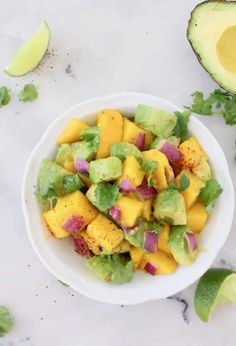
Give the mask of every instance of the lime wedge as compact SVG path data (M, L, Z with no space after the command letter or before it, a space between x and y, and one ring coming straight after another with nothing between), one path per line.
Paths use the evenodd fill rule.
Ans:
M45 20L40 26L36 32L18 49L15 55L8 65L4 70L4 72L11 76L15 77L24 75L33 70L41 61L47 51L50 39L50 30L48 25Z
M198 283L195 293L194 302L195 310L200 319L205 322L208 322L215 307L220 304L224 304L228 302L236 303L236 273L231 270L227 269L219 268L212 268L207 271L201 278Z

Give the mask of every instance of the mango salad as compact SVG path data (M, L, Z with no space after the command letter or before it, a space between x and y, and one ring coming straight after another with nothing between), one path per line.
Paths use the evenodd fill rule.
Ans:
M42 206L43 217L52 235L59 239L70 237L78 254L85 257L87 265L99 279L120 284L131 281L135 270L141 270L151 275L171 274L181 265L191 265L199 252L198 240L218 197L222 191L220 184L213 177L207 154L195 138L188 133L188 114L177 112L173 114L144 105L138 105L134 115L125 116L115 109L102 110L98 115L96 124L92 127L80 120L72 118L57 138L57 153L54 160L43 159L39 168L37 197Z

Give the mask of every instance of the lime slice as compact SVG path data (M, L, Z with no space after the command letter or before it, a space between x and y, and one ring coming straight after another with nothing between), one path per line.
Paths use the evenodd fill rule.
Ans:
M236 303L236 273L231 270L227 269L219 268L212 268L207 271L201 278L198 283L195 293L194 302L195 310L200 319L205 322L208 322L215 307L220 304L224 304L228 302Z
M48 25L45 20L40 26L36 32L18 49L15 55L8 65L4 70L4 72L11 76L15 77L24 75L33 70L41 61L47 51L50 39L50 30Z

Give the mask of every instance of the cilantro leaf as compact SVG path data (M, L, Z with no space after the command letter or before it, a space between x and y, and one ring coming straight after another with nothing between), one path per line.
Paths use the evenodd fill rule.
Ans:
M85 186L84 185L80 178L78 174L73 174L75 175L69 175L64 177L63 180L63 184L65 188L65 193L68 194L72 193L77 190L81 190L80 189Z
M33 101L38 98L38 93L37 89L34 84L26 84L23 89L18 95L20 101L25 102Z
M148 186L153 186L155 185L153 179L153 173L158 167L158 162L152 160L146 159L141 162L141 169L146 172L147 176Z
M213 202L218 198L223 191L222 187L220 185L217 181L216 179L212 178L206 182L206 185L201 189L200 193L199 198L203 203L206 206L210 205Z
M99 136L99 127L97 126L92 126L94 127L90 127L85 129L81 131L80 132L80 139L83 140L88 141L95 138L95 137Z
M139 227L139 229L142 229L144 231L148 231L156 233L160 233L162 232L162 228L161 227L157 222L153 222L145 220L146 219L142 219L138 221Z
M0 87L0 107L7 105L10 101L11 97L10 98L9 90L5 87Z
M4 336L4 335L10 331L13 325L13 319L8 309L4 306L1 306L0 304L0 337Z
M108 183L98 183L95 191L96 203L96 204L100 211L105 212L107 212L115 203L119 195L119 189L117 185L112 185Z
M208 99L204 99L204 96L202 92L197 91L192 94L193 99L193 103L191 107L191 111L194 113L205 115L211 115L213 114L212 109L213 104L213 100L209 98Z
M60 284L66 287L70 287L71 286L61 280L57 280Z
M187 140L189 138L188 123L191 112L190 110L187 110L183 112L175 112L175 115L177 119L176 125L173 131L173 135L179 137L183 141Z
M184 174L182 174L180 178L179 185L179 191L181 192L185 190L189 187L190 183L190 181L188 177Z
M192 94L193 98L193 105L188 109L192 112L202 115L210 115L219 114L223 116L226 124L231 125L236 124L236 96L228 92L225 92L219 89L217 89L211 93L208 98L204 99L203 93L198 91ZM216 109L221 111L216 111Z

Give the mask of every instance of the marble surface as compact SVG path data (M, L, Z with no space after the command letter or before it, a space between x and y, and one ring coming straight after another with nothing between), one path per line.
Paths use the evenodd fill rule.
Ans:
M0 304L8 306L16 320L11 333L0 339L0 346L74 346L78 345L149 346L159 344L163 346L234 345L236 336L235 323L236 307L231 305L217 309L211 321L207 324L202 323L194 313L193 300L195 285L172 298L134 306L113 306L90 300L63 286L42 266L32 249L26 234L20 200L21 181L28 156L49 124L61 113L69 107L87 98L123 91L136 91L150 93L167 99L181 106L189 104L194 90L212 91L216 85L198 63L186 39L186 27L191 9L199 1L191 0L147 0L85 0L37 0L9 0L1 3L0 20L0 70L5 66L16 49L43 20L47 19L52 30L50 53L38 69L25 77L14 79L0 73L0 84L11 88L12 101L9 105L0 109L0 209L1 231L0 254ZM225 126L221 118L201 118L223 147L236 187L236 177L234 157L235 128ZM236 267L235 245L236 241L235 219L232 231L224 247L220 252L214 264L226 267ZM39 98L34 102L25 105L17 100L17 94L24 84L31 81L39 87Z

